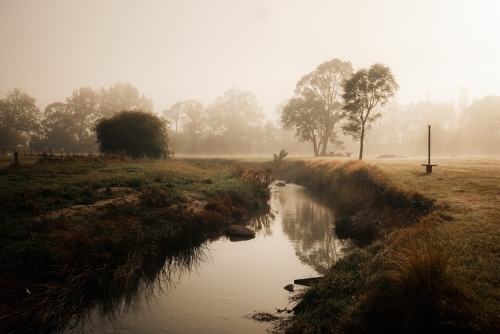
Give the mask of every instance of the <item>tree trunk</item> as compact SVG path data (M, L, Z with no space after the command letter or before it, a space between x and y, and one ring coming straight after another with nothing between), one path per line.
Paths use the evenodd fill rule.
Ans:
M325 135L323 138L323 145L321 153L322 156L326 156L327 154L327 146L329 139L330 133L331 131L330 122L327 117L327 120L325 126Z
M362 126L360 140L360 147L359 160L362 160L363 152L364 135L365 133L365 124L363 121Z
M325 136L323 143L321 154L322 156L326 156L328 154L326 153L328 140L329 139L328 136Z
M312 139L314 150L314 156L317 157L318 155L318 149L316 141L316 137L314 136L313 135Z

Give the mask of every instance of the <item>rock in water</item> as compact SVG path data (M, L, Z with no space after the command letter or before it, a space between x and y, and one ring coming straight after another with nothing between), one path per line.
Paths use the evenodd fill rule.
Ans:
M294 290L294 284L289 284L285 286L284 289L290 292L293 292Z
M254 238L255 236L255 231L249 228L242 226L236 225L232 225L227 229L227 234L232 237L247 238Z

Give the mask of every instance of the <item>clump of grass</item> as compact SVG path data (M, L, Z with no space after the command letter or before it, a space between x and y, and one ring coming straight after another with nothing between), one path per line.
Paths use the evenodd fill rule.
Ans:
M174 203L174 197L172 192L167 191L158 187L152 187L142 191L139 197L140 202L145 205L152 207L168 207Z
M233 175L249 183L252 187L254 195L260 196L265 195L269 196L269 187L271 183L275 180L273 171L271 168L261 167L256 166L250 169L242 164L235 164L231 166L231 171Z

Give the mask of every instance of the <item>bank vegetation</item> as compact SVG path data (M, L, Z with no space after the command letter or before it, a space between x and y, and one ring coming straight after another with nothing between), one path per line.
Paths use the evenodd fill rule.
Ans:
M497 206L498 192L498 161L462 160L439 160L439 170L429 175L424 174L415 161L382 162L374 160L369 163L355 161L343 162L332 160L297 160L284 163L281 178L306 186L331 205L336 215L335 228L338 236L351 238L357 245L332 267L318 284L294 297L297 302L294 315L273 321L275 331L290 333L404 333L443 332L466 333L497 333L500 329L500 284L498 273L500 269L499 250L500 238L497 218L500 210Z
M271 170L264 168L249 168L230 160L215 159L199 162L163 161L142 159L132 160L126 156L104 156L42 157L32 163L22 163L18 166L8 164L0 169L0 181L2 188L0 195L0 286L0 333L38 332L56 332L71 324L94 302L124 295L140 286L153 284L168 257L172 261L192 261L193 251L205 241L222 237L230 223L241 221L260 210L265 210L269 196L268 186L272 179Z

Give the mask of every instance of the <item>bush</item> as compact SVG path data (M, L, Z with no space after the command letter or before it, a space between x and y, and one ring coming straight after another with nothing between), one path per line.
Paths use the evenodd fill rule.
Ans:
M104 118L98 121L94 128L100 151L106 154L117 154L124 153L128 156L135 158L143 157L154 158L166 158L170 155L169 146L169 141L167 133L167 121L151 113L145 112L141 110L124 110L109 118Z

